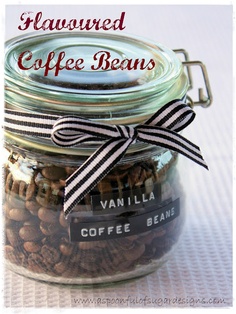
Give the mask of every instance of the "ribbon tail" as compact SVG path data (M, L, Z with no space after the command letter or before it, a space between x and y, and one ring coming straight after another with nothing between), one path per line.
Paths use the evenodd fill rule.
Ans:
M73 209L85 196L88 193L96 186L98 182L102 180L109 172L120 160L124 155L129 146L133 141L133 139L111 139L106 142L100 147L66 180L64 203L64 211L66 218Z
M203 158L199 147L179 134L175 132L168 129L164 129L159 127L149 126L144 125L138 128L139 134L138 139L144 142L155 145L163 147L180 153L208 170L208 166Z

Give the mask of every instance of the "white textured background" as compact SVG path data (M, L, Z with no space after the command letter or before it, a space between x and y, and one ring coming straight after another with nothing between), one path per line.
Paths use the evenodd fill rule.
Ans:
M158 271L141 279L110 287L82 289L77 287L50 285L27 279L6 270L4 274L4 301L5 311L10 313L21 308L63 308L100 307L96 302L101 298L108 301L101 307L143 307L147 308L180 307L230 307L233 301L232 290L232 200L233 168L232 164L233 124L233 89L232 54L233 7L229 5L145 5L89 6L79 5L73 6L53 6L12 6L6 8L5 23L6 30L5 35L7 39L21 33L17 31L20 14L25 11L43 11L46 18L87 18L91 17L112 18L117 18L121 10L126 12L126 32L137 35L143 36L161 43L171 48L185 48L189 53L192 60L201 60L206 64L211 84L214 100L212 105L209 109L196 108L197 117L183 134L201 147L204 156L210 168L209 172L201 168L185 158L181 159L185 175L185 187L187 198L187 219L185 231L181 242L173 258ZM185 298L185 304L166 304L167 300L177 298ZM108 304L117 298L120 300L129 298L129 302L124 305L120 304ZM214 298L222 299L223 303L215 304L204 303ZM144 297L153 299L154 304L144 305ZM200 87L203 83L196 77L195 86ZM76 303L76 299L83 303ZM95 303L89 302L90 298Z

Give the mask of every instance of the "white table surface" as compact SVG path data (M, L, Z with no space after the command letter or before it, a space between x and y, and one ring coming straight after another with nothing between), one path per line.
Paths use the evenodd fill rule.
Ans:
M221 6L203 5L198 6L174 5L167 6L159 5L126 6L122 5L116 6L58 6L40 6L40 10L44 12L49 17L75 17L79 18L98 17L116 17L120 11L126 11L126 32L158 41L171 48L185 48L189 53L192 60L201 60L206 64L211 84L214 100L212 105L209 109L196 108L197 117L194 122L185 130L184 135L201 147L202 152L211 170L207 171L182 157L181 161L185 169L185 188L187 199L187 218L185 230L181 241L172 259L156 272L140 279L113 286L82 289L75 286L51 285L34 281L15 274L8 270L4 270L4 308L6 312L20 311L24 309L41 308L66 309L87 307L96 308L105 307L120 308L157 308L188 307L228 308L232 306L233 299L232 290L232 193L233 174L232 159L233 117L232 40L232 6L226 5ZM6 39L19 34L17 30L20 13L27 11L37 11L34 6L13 6L6 9ZM202 84L197 77L196 86ZM148 300L152 300L153 304L148 304Z

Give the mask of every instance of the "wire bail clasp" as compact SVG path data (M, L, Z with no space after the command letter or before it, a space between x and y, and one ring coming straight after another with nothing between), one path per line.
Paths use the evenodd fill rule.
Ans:
M188 78L189 84L189 90L194 88L193 87L193 82L192 75L190 67L193 66L199 66L201 70L203 78L205 85L203 89L202 87L198 89L198 100L192 100L190 96L187 96L187 100L188 99L190 103L189 104L191 107L196 106L201 106L205 108L209 107L211 105L213 98L212 94L208 75L206 67L201 61L191 61L189 60L189 56L186 50L182 49L174 49L173 51L177 54L182 54L184 57L184 61L182 61L182 63L186 68L186 73Z

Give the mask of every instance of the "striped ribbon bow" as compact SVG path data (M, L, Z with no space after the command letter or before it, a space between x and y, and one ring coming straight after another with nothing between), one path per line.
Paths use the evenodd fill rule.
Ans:
M6 109L5 114L5 129L15 133L50 138L57 145L63 147L69 147L78 145L85 142L106 140L66 181L64 201L64 211L66 217L72 211L76 204L82 200L86 194L90 192L121 159L124 155L130 145L138 141L160 146L180 153L207 169L208 168L201 154L199 147L189 141L177 133L183 129L193 121L195 114L192 109L181 100L175 100L166 104L145 122L135 127L119 125L113 125L96 122L75 116L63 116L63 117L48 115L18 112Z

